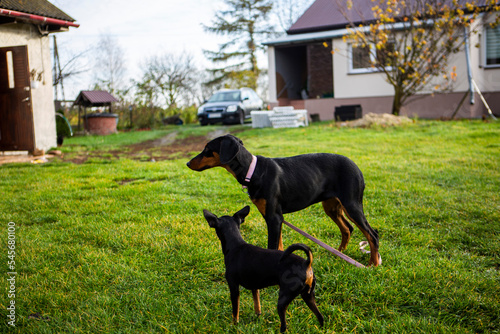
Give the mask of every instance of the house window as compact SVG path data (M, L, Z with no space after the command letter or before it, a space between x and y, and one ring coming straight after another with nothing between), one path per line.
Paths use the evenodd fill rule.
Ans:
M350 73L361 73L378 72L381 70L371 65L373 64L380 63L385 63L387 69L390 69L391 65L391 61L386 52L381 51L376 49L375 45L369 45L362 47L357 47L350 45ZM395 48L395 42L388 42L385 49L389 52L393 52Z
M361 47L356 47L352 46L352 69L354 70L367 69L371 68L371 63L370 48L369 46Z
M494 29L488 26L485 31L486 37L486 66L496 66L494 67L500 66L500 26L496 26Z

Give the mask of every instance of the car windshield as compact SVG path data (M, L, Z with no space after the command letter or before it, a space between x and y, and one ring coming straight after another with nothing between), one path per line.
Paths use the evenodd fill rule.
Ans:
M218 92L211 96L208 102L216 102L235 101L240 101L240 91L227 91L223 92Z

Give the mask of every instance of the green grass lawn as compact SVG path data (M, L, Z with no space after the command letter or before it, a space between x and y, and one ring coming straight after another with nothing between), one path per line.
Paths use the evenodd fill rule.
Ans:
M16 223L16 326L10 332L31 333L273 333L279 332L279 320L276 310L277 286L261 291L262 315L258 318L254 315L251 293L242 289L239 326L231 325L231 308L219 240L203 218L202 210L206 208L218 215L232 214L251 202L233 177L221 167L199 173L186 168L186 158L153 162L127 159L125 155L119 159L93 158L80 165L58 160L43 165L15 164L0 166L1 288L7 293L8 222ZM314 250L314 269L318 282L316 293L318 306L325 318L325 326L320 330L316 319L299 297L291 304L287 314L290 333L499 333L500 326L500 123L473 121L442 122L419 121L406 127L361 129L339 128L328 122L297 129L252 129L248 127L229 127L253 154L276 157L315 152L330 152L346 155L356 162L364 174L366 183L364 206L369 223L379 231L383 266L361 270L343 261L286 227L283 235L285 247L296 242L307 243ZM150 132L133 132L101 137L66 138L62 151L68 155L86 152L127 149L127 145L164 136L176 131L179 138L205 135L216 127L187 126ZM284 218L336 248L340 242L340 232L318 204ZM243 238L262 247L268 243L265 222L253 205L249 217L242 226ZM365 265L369 256L359 251L357 244L365 238L356 227L346 254ZM2 292L0 307L0 332L6 332L8 295Z

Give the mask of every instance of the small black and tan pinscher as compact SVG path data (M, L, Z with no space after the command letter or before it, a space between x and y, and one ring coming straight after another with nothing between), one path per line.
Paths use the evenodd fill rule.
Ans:
M281 235L282 224L284 220L283 214L290 213L301 210L315 203L322 202L325 213L339 226L342 237L339 251L345 250L349 241L353 228L345 217L355 224L367 238L371 251L369 264L375 266L381 265L381 258L379 252L379 239L378 232L370 226L364 214L362 201L365 185L362 173L355 163L345 156L325 153L307 154L284 158L268 158L261 156L253 156L244 146L240 139L231 135L226 135L217 138L207 143L203 151L187 163L188 168L196 171L200 171L219 166L229 171L243 187L248 189L248 193L251 199L265 219L268 230L268 249L283 249Z
M279 284L278 312L281 324L280 328L281 332L286 331L287 326L285 316L288 305L300 294L307 305L316 316L322 327L324 319L317 307L315 301L315 289L316 281L312 268L313 259L311 249L303 244L293 244L284 251L265 249L246 243L240 233L240 227L251 208L247 206L231 216L223 216L219 218L207 210L202 211L210 227L215 228L217 235L221 242L226 270L225 274L228 285L229 285L233 319L236 324L239 320L239 289L240 285L252 291L253 296L255 313L260 316L261 311L259 295L259 289ZM307 260L292 253L297 250L303 250L307 256Z

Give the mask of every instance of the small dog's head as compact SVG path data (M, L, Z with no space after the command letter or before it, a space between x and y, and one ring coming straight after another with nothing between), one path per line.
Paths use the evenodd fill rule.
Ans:
M250 206L245 206L244 208L237 212L232 216L226 216L218 217L212 213L207 210L203 210L204 216L208 223L210 227L215 229L218 236L222 243L223 250L225 248L226 240L232 237L240 236L240 226L244 221L250 210Z
M228 134L214 139L207 143L203 151L187 163L187 166L191 169L197 171L202 171L211 168L227 164L235 158L243 144L243 142L237 137Z

